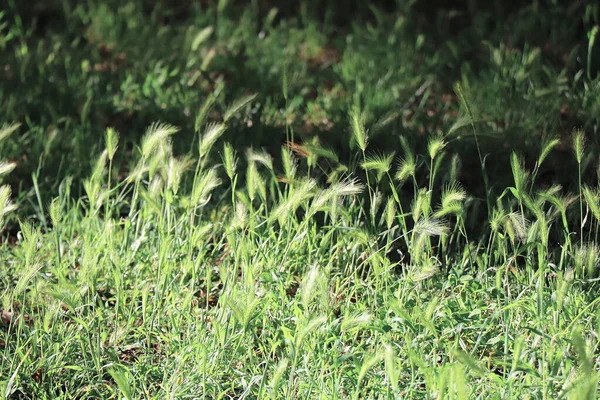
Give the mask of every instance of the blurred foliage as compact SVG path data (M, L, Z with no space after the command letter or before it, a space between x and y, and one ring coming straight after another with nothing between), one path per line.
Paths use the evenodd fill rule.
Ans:
M227 139L240 148L251 145L276 152L291 132L295 142L317 143L335 149L341 159L348 159L353 149L348 148L348 111L359 108L370 131L371 149L397 149L400 136L406 136L419 153L425 150L427 133L451 133L449 144L459 154L465 168L461 178L467 188L484 198L469 127L464 124L452 85L461 81L474 108L489 173L496 187L505 187L512 178L505 173L504 162L513 149L536 158L542 141L552 136L569 137L574 127L582 128L589 138L590 159L596 157L600 94L598 74L600 47L589 36L598 22L600 6L585 2L531 1L514 2L440 1L314 1L292 2L261 0L250 1L67 1L27 2L8 0L0 15L0 101L3 121L23 123L6 151L18 165L11 183L21 202L33 198L32 173L38 178L41 191L54 190L65 176L73 176L76 190L89 169L89 156L102 144L102 134L109 125L120 131L130 154L146 126L159 119L183 128L174 143L175 152L184 152L194 143L196 118L208 96L214 96L217 106L207 119L218 120L227 105L240 96L257 93L257 100L230 119ZM570 150L565 146L540 173L540 178L572 187ZM127 154L114 163L127 165Z

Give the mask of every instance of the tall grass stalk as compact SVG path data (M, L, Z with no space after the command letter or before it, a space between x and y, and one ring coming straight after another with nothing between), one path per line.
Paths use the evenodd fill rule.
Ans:
M482 155L475 123L475 118L469 101L463 89L463 87L459 82L455 86L455 90L460 100L461 104L466 111L469 118L475 141L479 159L486 192L486 201L488 217L492 209L491 204L491 200L490 198L491 194L489 185L489 181L486 170L483 156Z

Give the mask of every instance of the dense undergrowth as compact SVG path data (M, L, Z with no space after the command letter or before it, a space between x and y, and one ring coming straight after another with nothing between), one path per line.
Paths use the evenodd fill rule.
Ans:
M149 10L136 1L119 4L65 2L40 10L25 10L13 2L2 15L3 77L0 95L5 123L0 130L0 217L4 228L0 275L0 394L9 398L486 398L596 398L598 392L600 171L597 143L599 84L594 65L598 7L577 5L567 9L549 2L546 11L531 15L537 1L494 24L488 11L469 8L423 15L416 1L389 14L372 7L370 18L341 26L300 13L297 18L255 5L243 9L222 1L215 8L186 10L186 16L163 20L169 8L159 5ZM422 19L437 22L427 31ZM540 44L539 28L549 31Z

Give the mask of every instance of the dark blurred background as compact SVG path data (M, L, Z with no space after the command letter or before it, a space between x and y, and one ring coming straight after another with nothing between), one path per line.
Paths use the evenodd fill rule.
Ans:
M276 157L287 139L286 124L294 130L296 143L317 143L333 150L346 163L357 150L350 146L348 112L359 107L370 133L370 151L400 151L399 137L407 137L418 153L425 154L429 136L453 131L452 151L460 155L464 167L461 178L467 188L483 198L478 161L468 127L456 126L461 114L453 86L460 81L466 88L477 114L483 152L497 187L503 188L511 183L506 164L513 149L525 154L528 165L534 164L542 141L554 135L564 140L540 173L541 181L573 187L573 159L568 143L574 127L585 129L591 157L597 157L600 104L597 73L600 62L599 40L590 49L589 34L599 22L600 5L588 1L414 0L333 1L221 0L47 0L41 1L1 0L0 29L0 103L3 122L19 122L23 126L3 152L20 163L11 181L15 193L30 198L32 173L38 176L41 190L53 192L64 177L74 177L74 188L88 173L93 154L101 152L103 132L110 126L121 132L123 156L114 164L126 174L129 160L137 155L136 147L147 126L158 120L182 127L173 144L176 154L187 153L197 137L196 117L207 97L218 92L215 106L206 122L220 120L225 107L241 96L257 93L256 100L231 119L225 138L242 151L248 146L263 147ZM290 96L284 96L284 81Z

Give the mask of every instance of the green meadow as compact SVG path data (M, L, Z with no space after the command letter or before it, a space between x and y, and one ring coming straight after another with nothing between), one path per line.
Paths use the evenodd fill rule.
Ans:
M0 7L0 399L597 399L600 361L600 70L599 5L592 2L522 1L513 6L502 2L420 1L234 1L50 0L43 2L8 0Z

